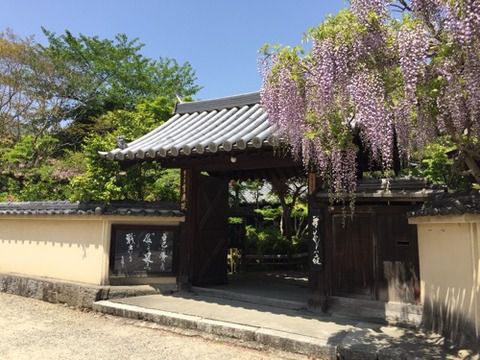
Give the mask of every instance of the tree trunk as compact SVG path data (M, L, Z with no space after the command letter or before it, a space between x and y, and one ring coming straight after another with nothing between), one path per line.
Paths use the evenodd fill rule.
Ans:
M290 241L292 241L293 231L292 221L291 216L291 212L294 205L294 202L287 204L286 199L288 192L288 187L282 180L276 179L272 181L272 188L278 197L282 208L282 213L280 225L280 229L284 237Z
M279 196L278 194L282 209L281 221L280 224L280 229L282 234L287 240L292 241L292 238L294 234L292 220L291 215L292 209L292 205L294 204L287 204L284 196Z
M479 167L477 162L470 154L466 153L464 153L465 157L464 159L465 163L469 169L471 174L474 178L477 183L480 183L480 167Z

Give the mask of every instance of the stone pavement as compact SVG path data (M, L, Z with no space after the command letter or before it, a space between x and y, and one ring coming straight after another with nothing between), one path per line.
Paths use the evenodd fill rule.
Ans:
M190 293L183 292L173 295L153 295L98 301L93 306L94 310L109 314L155 322L159 324L202 331L212 334L225 336L245 341L253 341L282 350L305 354L323 359L457 359L447 351L442 336L422 332L418 330L409 329L319 315L300 310L288 309Z

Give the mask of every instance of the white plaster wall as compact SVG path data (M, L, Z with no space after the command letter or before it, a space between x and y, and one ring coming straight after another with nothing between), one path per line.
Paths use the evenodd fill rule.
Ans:
M417 223L419 251L419 256L421 287L421 295L424 311L425 321L431 325L436 331L445 332L458 340L480 338L480 281L479 277L480 265L479 249L480 243L479 233L480 227L480 217L470 216L436 216L410 219L410 223Z
M0 272L9 272L27 275L55 278L65 280L82 282L99 285L105 283L104 265L108 260L108 251L106 247L104 221L100 219L55 216L51 217L38 218L28 217L0 218Z
M184 221L183 217L86 216L65 216L54 215L50 216L0 216L0 273L13 273L100 285L105 285L109 283L109 258L111 231L112 224L129 224L176 225ZM144 283L156 282L165 283L167 279L156 279L145 278ZM175 283L174 277L168 281Z

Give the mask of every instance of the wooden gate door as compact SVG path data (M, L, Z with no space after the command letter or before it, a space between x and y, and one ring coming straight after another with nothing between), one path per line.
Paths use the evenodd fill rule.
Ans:
M374 261L375 257L372 234L372 223L370 214L360 213L356 213L352 219L349 215L333 214L332 219L333 258L332 261L332 291L334 295L347 296L356 296L369 299L374 299L375 282Z
M415 225L409 225L406 213L411 208L403 208L393 209L389 211L378 212L377 217L377 228L378 272L378 299L384 301L390 301L414 303L420 301L420 288L419 267L417 233Z
M203 286L226 283L227 281L227 248L228 226L227 209L228 211L228 184L226 180L210 176L199 175L197 179L196 204L194 208L195 212L195 232L193 252L191 255L194 264L192 276L192 281L193 285L199 285Z

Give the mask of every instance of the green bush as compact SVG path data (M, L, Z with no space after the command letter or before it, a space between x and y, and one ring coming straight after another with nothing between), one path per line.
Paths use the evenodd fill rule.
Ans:
M449 191L456 192L468 191L470 187L470 182L460 173L464 170L458 166L463 163L458 159L458 150L457 146L453 144L451 140L445 137L439 137L437 141L426 145L422 152L415 154L419 165L413 169L409 169L412 175L426 179L434 184L445 185Z
M248 254L257 254L261 255L274 254L290 254L294 252L294 247L286 238L282 236L278 228L272 226L256 229L255 227L247 225L246 228L246 249Z

